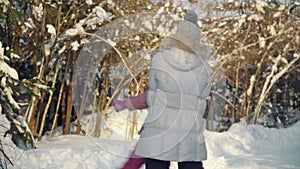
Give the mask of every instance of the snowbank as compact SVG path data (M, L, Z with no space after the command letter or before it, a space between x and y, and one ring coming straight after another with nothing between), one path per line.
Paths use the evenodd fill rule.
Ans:
M61 169L108 169L119 168L121 164L125 162L129 152L134 144L131 142L102 139L84 136L72 135L67 135L65 136L61 136L44 141L40 142L38 148L39 149L31 150L22 153L16 162L15 165L16 168L25 168L38 169L42 168Z
M300 123L297 123L290 128L282 129L266 128L259 125L251 125L235 124L230 128L228 132L221 133L205 132L208 151L208 160L204 162L204 166L209 169L229 169L252 169L256 168L269 169L281 169L300 168L300 161L298 158L300 154L300 137L299 133L300 129Z
M286 129L271 129L256 125L251 125L235 124L226 132L220 133L205 131L208 151L208 160L204 161L204 167L207 169L262 169L300 169L300 135L298 134L300 130L300 122ZM39 169L75 169L79 168L90 169L117 169L124 164L128 156L135 145L136 141L128 141L80 136L76 135L66 135L44 140L38 143L38 149L24 151L15 148L12 158L14 166L9 168L24 169L22 168ZM176 164L174 161L169 169L177 169Z

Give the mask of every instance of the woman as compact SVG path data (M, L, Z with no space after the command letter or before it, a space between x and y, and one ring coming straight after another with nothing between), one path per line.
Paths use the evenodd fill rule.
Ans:
M176 33L164 39L161 45L160 50L152 59L149 81L150 88L147 94L148 115L145 121L144 128L141 133L136 149L135 154L145 158L146 169L168 169L171 161L178 161L178 169L196 169L203 168L202 161L207 159L207 155L205 141L203 133L204 129L204 120L202 117L206 107L206 103L205 98L209 95L211 87L210 79L211 69L206 60L210 54L207 46L201 44L201 33L199 27L196 22L198 17L194 12L190 11L185 15L185 20L181 21L178 26Z

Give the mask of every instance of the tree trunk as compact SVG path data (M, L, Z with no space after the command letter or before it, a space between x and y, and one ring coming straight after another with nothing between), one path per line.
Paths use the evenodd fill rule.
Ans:
M66 107L67 109L65 117L65 122L63 130L63 134L69 134L70 130L70 125L72 114L72 97L73 97L72 93L73 81L72 83L73 75L73 71L75 66L76 60L76 52L73 52L71 56L71 66L70 71L71 69L69 83L67 89L67 103Z

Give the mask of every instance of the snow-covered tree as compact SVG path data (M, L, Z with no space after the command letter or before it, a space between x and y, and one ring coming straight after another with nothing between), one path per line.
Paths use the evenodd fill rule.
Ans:
M4 54L5 50L0 41L0 78L1 82L0 89L0 103L3 110L2 110L6 117L10 122L10 128L8 132L13 135L13 140L17 145L21 146L25 146L24 148L29 147L27 146L35 147L35 142L31 132L26 122L20 114L19 114L22 104L16 101L15 97L18 96L18 91L20 91L18 87L19 81L20 83L18 73L15 69L9 66L8 62L15 59L19 59L19 56L13 53L10 53L10 57L8 57Z
M300 71L297 65L299 65L299 16L295 13L290 11L290 7L277 1L262 1L258 0L247 3L243 3L232 1L216 6L216 11L224 14L223 17L217 17L205 20L203 25L206 33L216 48L216 53L224 64L231 93L228 97L228 102L231 108L228 112L231 117L232 121L238 120L243 120L254 123L266 123L261 118L261 113L266 104L270 102L272 95L276 95L276 89L272 90L275 83L276 85L284 75L292 75ZM282 104L279 99L276 104ZM300 4L295 3L296 6Z

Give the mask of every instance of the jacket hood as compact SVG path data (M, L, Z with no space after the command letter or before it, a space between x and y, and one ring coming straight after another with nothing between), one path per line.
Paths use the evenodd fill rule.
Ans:
M173 47L172 48L166 49L162 51L162 56L171 67L177 70L183 71L187 71L192 70L200 66L205 62L201 57L189 52Z

